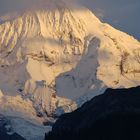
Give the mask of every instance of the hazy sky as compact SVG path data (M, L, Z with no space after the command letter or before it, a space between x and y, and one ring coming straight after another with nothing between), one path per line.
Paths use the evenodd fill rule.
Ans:
M82 0L82 3L86 5L94 11L96 11L103 21L107 22L114 26L115 27L128 33L134 36L140 40L140 0Z
M95 12L96 12L99 17L105 22L109 23L115 27L132 35L139 39L140 39L140 0L77 0L84 5L85 5ZM19 10L24 5L32 5L33 1L35 4L35 1L41 1L39 0L0 0L0 15L2 15L8 11L8 12Z

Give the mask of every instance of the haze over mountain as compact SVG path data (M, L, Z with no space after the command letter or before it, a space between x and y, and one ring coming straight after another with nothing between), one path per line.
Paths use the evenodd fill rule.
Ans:
M73 2L58 0L49 0L47 1L43 1L36 6L17 13L11 13L1 18L0 31L0 110L2 114L10 116L12 119L14 130L27 139L42 139L46 130L50 130L51 126L44 126L41 124L45 121L54 121L54 119L47 115L49 103L45 101L50 97L49 93L56 94L56 98L52 98L50 104L50 109L52 113L58 116L65 112L70 112L81 106L84 103L94 97L103 93L107 87L116 88L124 87L125 88L137 86L140 82L140 42L128 35L112 27L108 24L101 22L91 11L77 3ZM46 81L46 85L41 86L43 81ZM47 91L45 95L44 89Z

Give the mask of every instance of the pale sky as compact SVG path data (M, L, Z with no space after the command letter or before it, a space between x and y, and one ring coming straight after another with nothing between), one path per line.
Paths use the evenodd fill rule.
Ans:
M78 1L92 10L97 14L103 22L106 22L121 30L126 32L140 40L140 0L78 0ZM2 15L5 13L13 11L21 10L21 7L23 7L23 5L28 5L28 6L32 5L33 1L35 4L35 1L40 1L38 0L0 0L0 15Z

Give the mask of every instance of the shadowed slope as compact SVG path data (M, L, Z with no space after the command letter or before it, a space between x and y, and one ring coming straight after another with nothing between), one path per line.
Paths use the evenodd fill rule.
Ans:
M63 115L56 123L53 127L52 132L50 132L47 137L46 135L46 140L55 140L59 139L64 140L64 139L85 140L89 139L89 140L93 139L98 140L109 140L107 139L116 140L135 139L139 139L140 137L139 130L140 132L140 101L139 103L140 97L140 87L136 87L138 88L124 89L117 89L119 90L107 89L106 92L102 95L98 96L94 98L90 101L86 103L80 108L72 113Z

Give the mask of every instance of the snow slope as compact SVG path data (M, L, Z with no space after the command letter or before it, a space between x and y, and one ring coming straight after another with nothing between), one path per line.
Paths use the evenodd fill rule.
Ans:
M48 1L37 7L26 11L9 19L4 20L0 25L0 88L2 92L0 95L0 110L5 114L13 114L11 116L24 117L28 120L36 120L32 122L42 123L46 117L40 118L36 116L36 111L38 111L34 105L36 102L39 104L48 104L38 100L39 101L33 100L34 92L39 81L46 80L48 89L56 94L57 98L52 98L51 107L52 105L52 111L60 112L61 111L68 112L73 110L80 106L85 102L95 96L104 92L107 87L116 88L124 87L127 88L136 86L140 84L140 44L137 40L123 32L117 30L105 23L101 23L99 19L91 12L87 9L78 5L74 5L63 1L52 0L54 1ZM44 93L37 96L40 100L42 95L44 99L45 97Z

